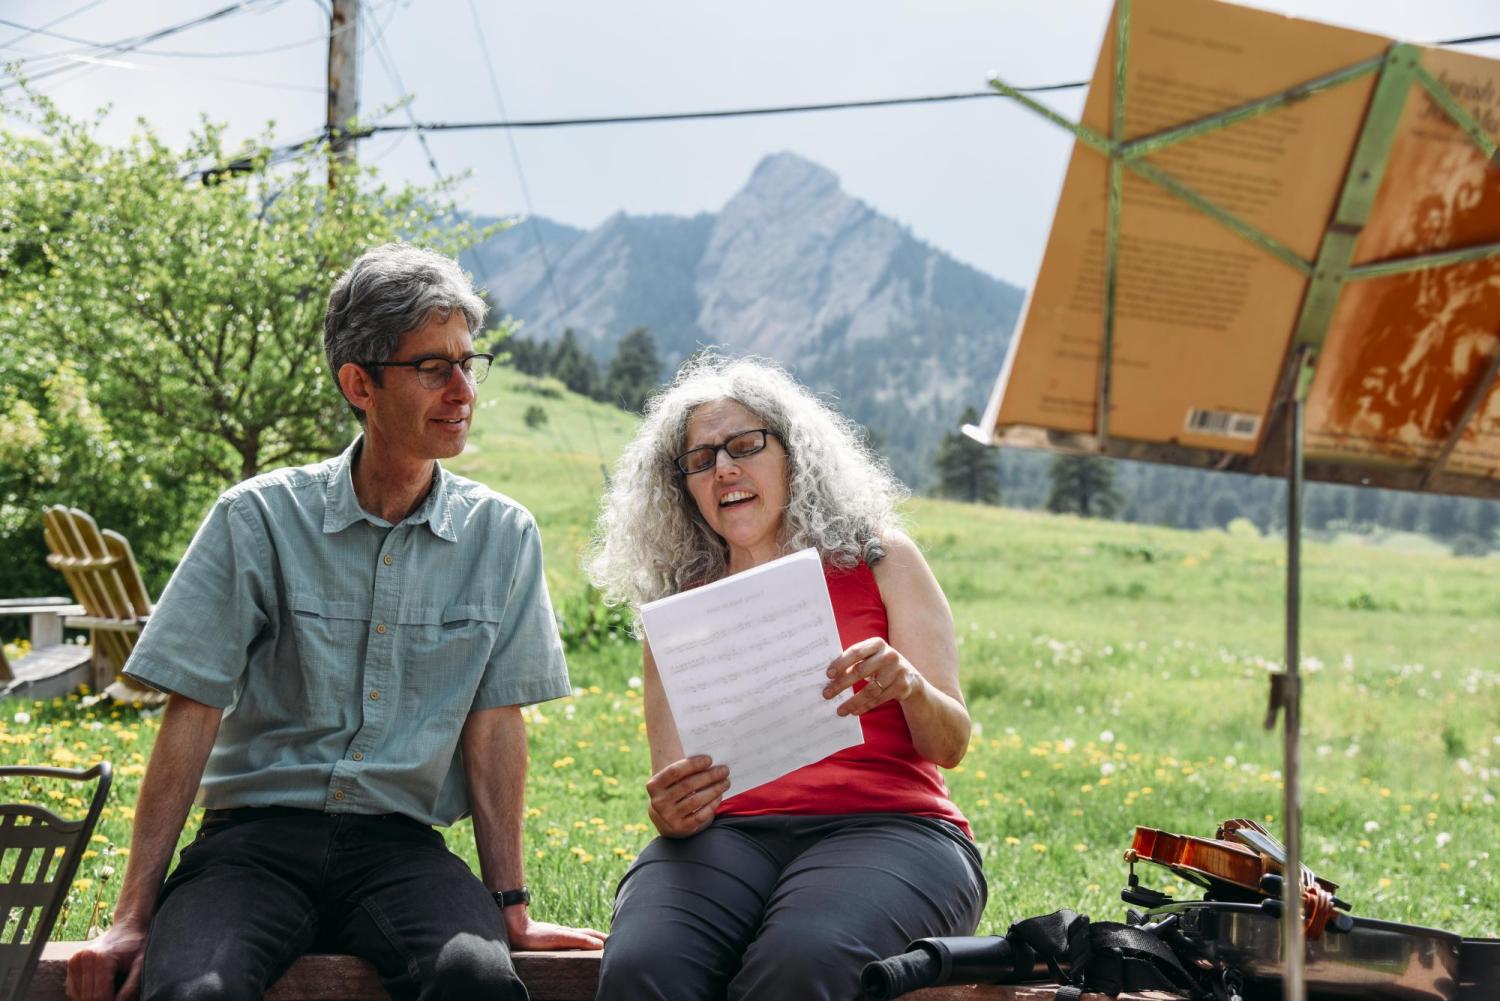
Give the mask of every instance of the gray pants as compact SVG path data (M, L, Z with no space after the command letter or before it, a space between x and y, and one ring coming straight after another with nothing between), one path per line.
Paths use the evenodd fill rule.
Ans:
M690 839L654 839L621 880L601 972L598 1001L749 999L853 999L859 997L859 974L865 963L901 952L913 938L972 934L988 896L977 849L957 828L943 821L897 814L859 814L831 816L722 817Z

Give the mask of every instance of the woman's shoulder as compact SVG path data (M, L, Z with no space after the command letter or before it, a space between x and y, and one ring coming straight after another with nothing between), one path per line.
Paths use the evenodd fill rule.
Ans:
M882 532L879 537L880 545L883 552L883 556L872 565L872 569L877 579L893 576L902 576L920 568L925 568L926 562L917 543L902 530L892 528Z
M888 602L891 598L929 590L937 585L932 571L916 542L901 530L886 530L880 537L886 555L871 567L873 580Z

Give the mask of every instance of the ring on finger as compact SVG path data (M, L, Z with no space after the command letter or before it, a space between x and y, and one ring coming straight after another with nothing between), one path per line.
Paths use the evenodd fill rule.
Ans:
M867 680L869 684L872 684L882 691L887 687L878 680L873 674Z

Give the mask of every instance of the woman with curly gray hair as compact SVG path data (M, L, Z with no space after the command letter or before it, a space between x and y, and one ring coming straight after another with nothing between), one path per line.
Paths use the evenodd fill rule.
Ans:
M958 765L967 748L971 726L959 684L952 612L919 549L899 528L894 508L903 491L845 421L770 362L707 357L686 364L671 386L649 403L639 433L618 462L602 511L587 570L608 601L634 606L711 582L811 546L820 553L844 652L828 666L825 699L854 691L836 712L859 717L865 741L768 783L731 795L729 770L703 755L686 756L648 644L644 642L645 714L652 759L648 813L659 834L621 880L601 972L600 999L853 998L864 963L902 951L913 938L972 933L987 898L980 862L965 819L949 798L938 768Z

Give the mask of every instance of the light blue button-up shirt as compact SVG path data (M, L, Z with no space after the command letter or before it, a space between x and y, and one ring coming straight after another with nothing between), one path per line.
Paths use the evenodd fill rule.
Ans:
M340 456L318 464L274 471L225 491L205 519L139 638L125 672L145 684L226 710L198 797L210 808L277 805L342 813L399 813L429 824L450 824L468 812L466 785L458 748L461 728L471 710L541 701L569 694L566 666L546 587L538 531L525 507L481 485L438 468L430 494L418 510L395 526L362 510L354 492L351 467L360 439Z

